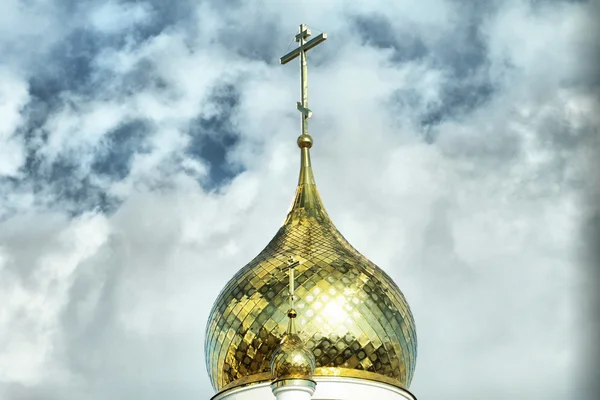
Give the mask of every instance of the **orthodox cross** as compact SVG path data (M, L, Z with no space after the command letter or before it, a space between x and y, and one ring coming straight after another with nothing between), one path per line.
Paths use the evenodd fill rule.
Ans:
M301 102L297 102L297 109L302 113L302 135L308 135L308 118L310 118L312 114L311 110L308 107L308 101L307 62L307 57L306 52L327 39L327 33L322 33L306 43L306 39L311 35L311 31L307 28L305 24L300 25L299 33L295 36L296 42L299 42L299 47L280 58L280 64L284 65L285 64L299 56L300 56L301 76Z
M295 287L294 272L294 268L298 266L301 262L295 260L293 256L290 256L288 260L288 265L283 269L289 269L289 291L290 309L287 315L291 318L295 317L294 303L295 297ZM293 314L294 316L290 315Z

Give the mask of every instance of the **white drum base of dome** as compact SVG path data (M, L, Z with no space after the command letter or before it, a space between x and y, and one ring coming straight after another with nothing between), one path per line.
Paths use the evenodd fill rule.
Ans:
M416 397L406 390L388 384L356 378L340 377L313 377L314 381L317 383L315 392L312 396L311 400L363 400L367 399L388 400L416 400ZM233 388L215 396L210 400L265 400L269 399L274 400L275 396L271 390L271 382L264 382L238 388ZM299 399L304 399L304 397L299 397Z

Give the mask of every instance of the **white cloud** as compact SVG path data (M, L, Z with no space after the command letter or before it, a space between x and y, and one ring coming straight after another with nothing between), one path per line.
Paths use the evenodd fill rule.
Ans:
M3 312L1 324L12 328L4 330L0 338L4 354L0 363L0 372L5 382L17 382L27 385L39 384L49 377L54 377L61 372L60 366L49 360L61 337L60 314L69 300L69 291L75 269L87 258L94 254L107 238L106 224L103 216L91 214L69 221L62 216L50 215L19 216L3 222L2 227L2 242L10 249L10 253L5 252L2 271L3 281L1 296L8 311ZM31 232L32 223L36 226L35 232Z
M124 106L110 102L86 102L74 96L73 100L83 106L68 105L50 117L45 127L48 132L48 140L40 150L40 154L48 164L53 164L59 156L76 158L80 161L80 165L85 171L92 160L90 158L96 153L104 135L110 132L123 123L128 113Z
M145 3L138 3L132 4L113 1L109 1L98 6L90 12L90 21L93 27L102 33L111 34L116 34L121 32L136 25L141 25L150 23L152 16L152 11L150 6Z

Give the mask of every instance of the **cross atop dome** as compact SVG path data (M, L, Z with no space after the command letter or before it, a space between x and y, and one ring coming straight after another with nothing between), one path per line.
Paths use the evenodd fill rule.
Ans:
M301 112L302 136L308 136L308 118L312 117L312 112L308 107L308 92L307 69L307 56L306 52L327 39L327 33L322 33L307 42L306 39L311 36L311 32L305 24L300 24L299 32L295 37L297 43L298 41L300 46L280 58L280 64L284 65L299 56L300 57L301 81L301 102L297 102L297 109Z

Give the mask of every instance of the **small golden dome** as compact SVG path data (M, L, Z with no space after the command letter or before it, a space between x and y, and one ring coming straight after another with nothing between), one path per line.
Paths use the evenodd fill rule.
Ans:
M270 367L273 380L294 379L312 379L316 364L315 358L311 351L307 348L297 334L292 333L285 335L279 347L274 352L271 358Z
M301 360L298 369L307 372L310 364L298 347L278 348L286 331L288 306L286 274L282 270L291 255L300 263L296 268L296 304L299 314L296 322L304 349L313 354L315 359L314 377L331 375L357 377L381 381L404 388L409 386L415 368L417 345L414 320L406 300L398 287L387 274L353 248L339 232L325 211L315 184L310 162L309 147L299 140L301 151L301 167L299 183L292 206L283 225L265 249L235 275L218 296L208 319L205 347L207 367L213 387L218 391L253 382L271 381L271 358L276 351L274 368L277 375L292 371L290 357L297 354ZM287 344L292 345L295 339L289 339Z

